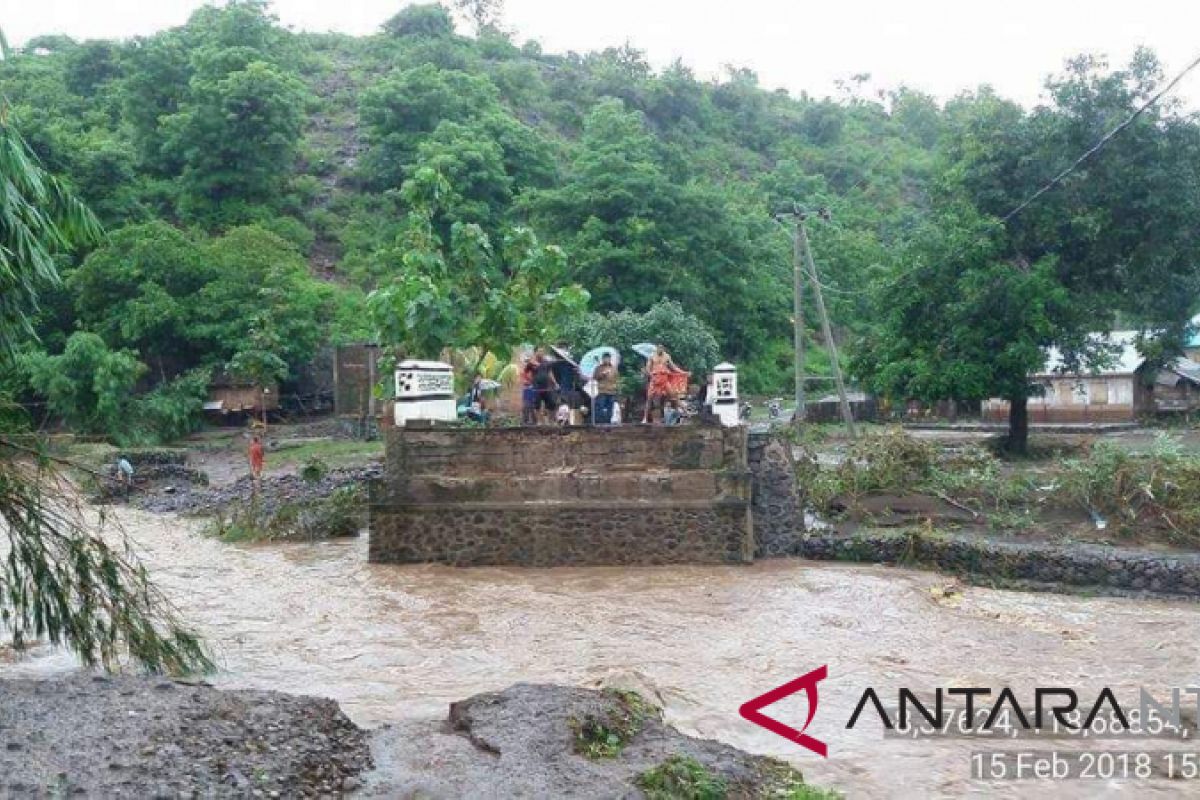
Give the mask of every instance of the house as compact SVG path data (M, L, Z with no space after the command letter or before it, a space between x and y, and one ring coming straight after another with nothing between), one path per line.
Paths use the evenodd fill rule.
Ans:
M273 382L264 387L235 377L225 370L218 370L210 382L207 401L203 405L204 412L210 415L224 417L231 414L237 415L248 414L258 415L267 412L278 411L280 396L277 384Z
M1081 373L1062 373L1062 356L1056 348L1050 348L1043 369L1029 378L1042 385L1043 394L1029 399L1028 410L1030 423L1132 422L1142 415L1190 411L1200 408L1200 364L1186 356L1152 374L1136 347L1137 331L1118 331L1106 335L1094 334L1107 340L1114 347L1114 356L1109 366ZM1003 421L1008 419L1009 405L1004 399L994 398L984 402L982 410L985 419Z
M1152 388L1154 404L1154 410L1158 413L1187 413L1200 409L1200 363L1184 356L1168 367L1158 371Z

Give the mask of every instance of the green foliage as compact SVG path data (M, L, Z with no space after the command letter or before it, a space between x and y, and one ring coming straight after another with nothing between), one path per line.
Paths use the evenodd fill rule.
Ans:
M521 343L553 340L565 322L585 309L589 294L577 285L565 283L569 275L564 252L554 245L541 246L530 229L515 228L496 249L487 234L476 224L453 223L448 244L434 231L433 218L446 184L436 172L425 167L403 189L417 210L410 214L406 231L388 257L400 267L395 281L368 295L367 306L381 342L411 355L431 357L447 348L477 348L484 354L509 352Z
M71 336L63 353L55 356L38 353L29 356L26 361L29 383L36 392L46 398L50 410L63 418L72 429L88 433L115 433L127 430L131 420L129 413L136 383L147 368L128 350L111 351L97 334L78 332Z
M1087 512L1101 514L1122 533L1139 535L1160 531L1175 543L1195 545L1200 527L1200 457L1184 453L1175 438L1160 433L1149 453L1131 453L1109 442L1100 442L1084 457L1065 460L1056 476L1055 496Z
M161 221L131 226L113 232L104 246L94 251L67 278L79 323L100 334L111 347L136 349L143 358L161 369L198 363L209 343L193 341L188 331L195 323L197 294L217 277L199 242Z
M641 731L647 720L659 715L659 711L635 692L611 689L605 691L607 701L603 709L595 713L589 713L580 718L571 717L568 722L572 732L575 752L592 759L615 758L630 741Z
M161 383L151 391L137 397L133 403L136 438L165 442L177 440L198 429L202 423L203 405L208 395L208 388L211 375L207 369L199 368L185 373L172 380Z
M277 194L290 163L294 159L304 111L305 88L297 78L268 63L255 60L228 72L204 63L190 82L192 102L162 124L170 131L164 146L181 154L183 163L180 209L184 216L227 223L245 221L247 204L270 202ZM227 51L212 56L214 62L233 54ZM243 60L240 54L231 56L234 64Z
M294 246L260 226L242 226L214 239L187 235L160 221L116 230L107 245L95 251L67 279L81 323L100 334L111 347L136 349L159 373L169 375L204 365L222 365L241 353L246 367L250 368L250 351L255 352L255 375L277 376L286 372L276 360L266 364L264 351L294 367L308 362L323 339L327 338L337 290L312 278ZM263 336L273 340L269 347L261 347Z
M282 348L282 342L269 316L264 314L258 314L252 320L249 334L243 347L236 352L227 365L227 369L234 377L246 380L259 387L267 387L285 378L288 372L287 362L277 354Z
M318 456L312 455L301 467L299 473L300 477L307 483L313 484L318 483L328 474L329 468L327 463Z
M622 353L622 371L628 374L635 372L642 362L632 349L633 344L647 342L664 345L679 366L699 376L708 373L720 360L720 350L715 336L697 316L687 313L680 303L669 300L660 300L643 313L627 311L588 314L571 318L563 330L563 336L579 354L603 345L615 347Z
M728 794L728 783L724 778L714 773L692 757L675 755L670 757L659 765L638 775L635 782L649 800L724 800Z
M406 37L446 38L454 35L454 22L448 10L438 3L408 5L383 24L384 31L393 36Z
M92 213L53 176L44 170L9 120L7 105L0 99L0 173L5 189L0 194L0 355L12 356L19 341L33 334L30 320L39 290L58 282L58 273L54 260L55 256L100 239L101 231Z

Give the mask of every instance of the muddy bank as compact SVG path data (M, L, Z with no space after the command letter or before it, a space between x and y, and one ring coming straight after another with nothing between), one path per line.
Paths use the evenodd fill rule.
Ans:
M151 678L74 675L60 680L0 680L0 796L18 798L69 796L125 798L176 797L313 797L334 795L355 784L357 775L372 765L366 733L353 724L332 700L290 696L276 692L218 689Z

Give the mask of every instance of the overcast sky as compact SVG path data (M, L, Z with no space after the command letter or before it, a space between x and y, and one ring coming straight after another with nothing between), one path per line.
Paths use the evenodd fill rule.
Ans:
M1081 52L1103 53L1119 64L1140 44L1155 49L1170 75L1200 54L1200 4L1192 0L1005 0L985 3L974 0L680 0L507 0L504 21L520 40L537 39L547 51L584 51L629 43L645 51L653 64L660 67L679 57L705 77L718 74L726 63L754 69L765 86L821 96L837 92L835 82L856 73L869 73L875 86L892 87L903 84L930 92L943 99L986 82L1007 96L1030 105L1040 98L1044 76L1059 69L1066 57ZM139 36L182 23L203 0L0 0L0 25L15 46L39 34L64 33L79 39ZM273 7L283 23L295 29L368 34L406 3L402 0L275 0ZM1200 69L1178 91L1189 109L1200 109Z

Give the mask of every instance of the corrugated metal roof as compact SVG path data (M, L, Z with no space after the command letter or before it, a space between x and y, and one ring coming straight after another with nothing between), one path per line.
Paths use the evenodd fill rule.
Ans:
M1172 365L1168 369L1173 372L1194 382L1200 383L1200 363L1196 362L1189 358L1181 357Z
M1090 340L1109 344L1115 348L1115 354L1109 366L1099 369L1085 369L1082 374L1106 376L1132 374L1145 361L1135 346L1138 331L1117 331L1106 334L1095 333L1089 335ZM1061 352L1056 348L1047 349L1047 359L1041 375L1051 376L1061 374L1062 360Z

